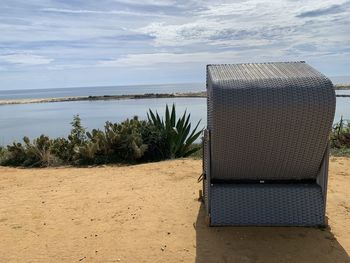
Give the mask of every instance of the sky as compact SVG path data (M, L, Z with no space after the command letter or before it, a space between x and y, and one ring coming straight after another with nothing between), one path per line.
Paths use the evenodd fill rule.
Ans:
M0 90L72 87L116 85L205 82L205 64L281 61L306 61L327 76L350 76L350 1L336 0L316 0L294 1L269 0L265 1L255 0L233 1L210 0L206 1L195 0L20 0L0 0Z

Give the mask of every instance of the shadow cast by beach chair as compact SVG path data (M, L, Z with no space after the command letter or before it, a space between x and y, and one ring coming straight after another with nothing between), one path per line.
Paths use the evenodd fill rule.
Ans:
M205 210L204 205L201 205L195 226L196 230L196 263L205 263L218 262L223 263L240 262L244 263L253 262L264 262L273 263L290 262L307 263L311 262L324 263L333 263L350 262L349 256L328 228L294 227L207 227L205 220Z

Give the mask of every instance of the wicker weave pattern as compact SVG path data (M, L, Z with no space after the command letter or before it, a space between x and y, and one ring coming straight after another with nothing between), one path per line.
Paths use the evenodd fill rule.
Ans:
M210 147L209 140L209 134L208 130L205 130L204 132L203 143L203 171L205 175L205 177L203 180L204 200L205 205L207 213L209 213L209 198L210 192L209 194L210 189L209 184L210 186L210 150L209 145Z
M232 65L208 65L207 70L208 110L208 127L211 133L211 178L228 180L237 179L289 179L303 179L316 178L327 144L327 140L334 115L335 107L335 93L331 82L325 77L304 63L299 62L287 63L248 64Z
M298 184L291 185L285 184L273 184L269 185L261 184L224 184L222 185L214 185L211 189L211 221L212 225L250 225L265 226L272 225L276 226L291 225L305 226L324 225L324 205L321 187L315 184L310 185Z

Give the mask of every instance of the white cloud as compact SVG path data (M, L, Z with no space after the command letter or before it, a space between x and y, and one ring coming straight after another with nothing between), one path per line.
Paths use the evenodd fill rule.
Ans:
M151 35L153 39L153 45L158 48L180 48L182 52L192 50L204 50L215 52L219 49L224 48L230 49L254 47L260 47L262 52L269 52L273 50L284 50L298 45L309 44L316 45L321 50L330 50L336 42L344 46L349 42L349 34L344 34L347 29L346 22L350 22L349 18L345 12L339 13L336 17L322 16L313 19L303 19L298 16L307 10L316 10L325 8L345 1L318 1L308 0L300 2L271 0L267 1L255 0L249 0L232 3L210 4L198 11L192 11L189 16L191 19L181 19L174 21L151 22L146 26L135 31ZM307 56L312 55L309 50L298 50Z
M184 65L189 64L206 64L227 63L236 61L245 62L251 62L253 56L255 60L261 60L265 54L261 54L258 49L252 49L252 50L241 52L234 51L210 52L180 53L171 53L167 52L161 53L132 54L130 54L116 59L104 61L100 61L97 65L101 67L145 67L163 64L180 64ZM282 55L278 52L274 52L274 56ZM244 57L252 57L249 59ZM272 53L267 55L273 55Z
M308 14L309 12L312 17L312 13L316 13L321 12L321 13L328 10L329 9L338 8L338 6L349 4L350 3L346 0L347 1L341 0L323 0L323 1L309 2L309 4L305 5L303 5L300 9L301 12L297 15L301 16L301 17ZM327 12L324 13L327 14ZM329 13L332 14L332 12Z
M28 54L9 54L7 55L0 55L0 61L1 61L13 64L26 65L40 65L49 64L54 60L43 56Z
M161 17L165 17L165 15L157 13L152 13L140 12L121 10L108 10L110 11L94 10L75 9L71 9L51 8L44 8L40 11L56 13L71 14L94 14L113 15L134 16L140 16Z
M284 40L286 36L290 37L293 32L291 32L302 24L300 23L296 23L289 26L277 25L259 25L241 24L232 20L204 19L199 19L191 23L178 24L152 23L145 27L135 30L140 33L148 34L154 37L154 46L159 47L165 46L172 47L178 47L199 44L205 45L208 49L217 46L231 47L232 48L237 47L260 46L267 45L271 43L276 35L280 36L280 40ZM236 23L238 26L231 26Z
M135 0L116 0L116 2L128 4L135 5L145 5L162 6L169 6L177 4L175 0L141 0L143 1Z
M76 69L91 68L96 67L96 65L86 64L61 64L57 65L54 65L46 67L50 70L71 70Z
M154 45L158 47L163 46L183 46L197 44L205 44L209 46L221 45L230 45L234 46L238 45L245 46L269 44L273 38L277 33L282 41L291 34L290 29L294 27L296 29L303 25L303 21L294 17L299 13L299 7L288 2L264 1L249 0L241 2L218 4L210 4L198 11L192 11L189 15L190 19L183 19L175 23L171 21L153 22L144 27L139 28L137 31L154 37ZM289 13L284 11L289 9Z
M133 66L140 67L149 66L157 64L167 63L168 64L185 63L202 62L206 55L207 57L211 53L203 53L178 54L172 53L157 53L151 54L153 53L143 54L130 54L117 59L104 61L100 61L97 65L104 67L135 67Z
M180 24L166 24L163 22L158 22L152 23L145 27L136 30L141 33L148 34L155 37L155 46L182 46L206 40L211 36L217 32L218 27L219 23L215 21L197 20L198 21L188 23Z
M258 1L245 1L243 2L239 1L234 3L214 4L208 5L208 7L207 8L203 10L198 12L199 17L200 16L206 17L215 16L241 15L243 14L247 15L248 11L250 13L257 9Z

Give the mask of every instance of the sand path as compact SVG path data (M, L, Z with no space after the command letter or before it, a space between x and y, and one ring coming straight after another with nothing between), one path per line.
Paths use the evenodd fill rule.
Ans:
M72 168L26 169L0 168L0 262L201 262L349 262L350 246L350 158L332 158L330 164L330 180L328 205L329 229L301 228L265 228L249 227L207 228L204 223L204 210L197 198L201 185L197 183L197 178L201 171L201 160L178 160L124 167Z

